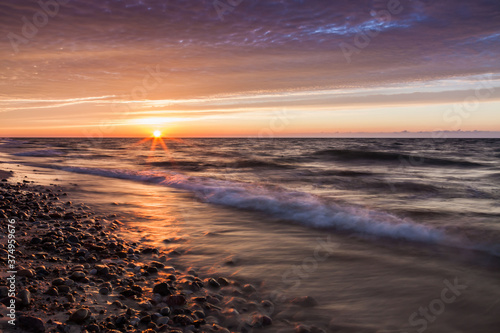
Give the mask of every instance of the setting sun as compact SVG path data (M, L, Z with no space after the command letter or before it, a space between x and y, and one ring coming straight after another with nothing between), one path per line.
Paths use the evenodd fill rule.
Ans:
M153 136L156 138L160 138L161 136L161 132L159 130L155 130L157 131L154 131Z

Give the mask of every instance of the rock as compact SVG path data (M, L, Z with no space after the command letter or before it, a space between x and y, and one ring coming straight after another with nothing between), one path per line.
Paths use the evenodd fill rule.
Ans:
M168 316L164 316L159 318L158 318L156 322L158 326L159 325L167 325L169 323L170 319Z
M212 278L211 277L208 281L208 285L213 288L220 288L221 285L216 280Z
M246 293L252 293L256 291L256 288L250 284L247 284L242 287L242 291Z
M61 294L66 294L70 292L71 290L72 289L68 286L64 284L65 285L60 285L56 287L58 292Z
M80 242L78 238L79 237L77 237L74 235L70 235L67 239L68 242L71 243L78 243Z
M73 280L78 281L86 277L86 274L84 272L80 271L75 271L71 274L70 278Z
M54 279L52 282L52 285L55 286L63 285L65 283L65 279L61 278L56 278L58 279Z
M167 299L166 303L170 306L181 306L186 304L186 299L184 296L180 295L177 295L173 296L169 296Z
M10 287L4 286L0 286L0 298L6 297L8 296L9 288Z
M105 265L98 265L94 267L97 271L97 275L105 276L109 274L109 267Z
M102 295L109 295L110 292L108 288L106 287L101 288L99 289L99 293Z
M163 282L154 286L153 291L153 293L155 293L165 296L171 295L171 292L170 287L167 283Z
M229 280L223 277L219 277L217 280L218 283L222 286L226 286L230 285L230 284Z
M28 289L24 289L19 292L19 297L21 300L23 305L26 306L30 305L31 301L31 294Z
M310 296L305 296L303 297L299 297L292 300L291 303L294 304L298 305L302 307L313 307L317 305L318 305L318 303L315 299Z
M295 328L295 333L311 333L311 330L307 327L303 325L297 325Z
M171 312L170 308L168 307L164 307L160 310L160 314L163 316L169 316Z
M193 318L189 316L185 315L175 315L172 320L175 324L179 324L183 326L193 325Z
M30 241L30 244L35 245L37 245L41 243L42 241L43 240L37 237L33 237Z
M69 320L79 324L83 323L88 317L90 317L91 312L88 309L82 308L75 311L70 315Z
M54 287L52 287L48 289L45 293L46 294L50 296L59 296L58 290Z
M19 276L22 276L30 278L33 278L35 275L34 271L29 269L22 269L17 272L18 277Z
M39 318L31 316L20 316L18 319L19 327L28 331L36 333L40 333L45 332L45 329L44 322Z
M153 309L153 305L148 301L143 302L139 303L139 306L143 309L147 311L149 311Z

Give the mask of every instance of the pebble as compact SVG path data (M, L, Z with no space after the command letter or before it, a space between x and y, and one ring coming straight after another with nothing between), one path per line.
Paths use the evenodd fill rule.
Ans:
M170 308L168 307L164 307L160 310L160 314L163 316L169 316L171 312Z
M182 295L173 295L175 296L170 296L167 298L166 303L170 306L181 306L186 304L186 298Z
M154 286L153 291L153 293L155 293L159 294L163 296L171 295L171 289L169 285L167 283L163 282Z
M99 293L102 295L109 295L110 292L108 288L106 287L101 288L99 289Z
M23 305L26 306L30 305L32 299L31 298L31 294L29 290L25 289L24 289L19 292L19 295L18 295L21 300Z
M83 323L88 317L90 317L91 312L88 309L82 308L75 311L70 315L69 320L79 324Z
M305 296L303 297L299 297L292 300L291 303L294 304L298 305L302 307L313 307L317 305L318 305L318 303L313 297L309 296Z
M18 320L18 321L20 328L24 329L31 332L38 333L42 333L46 331L45 328L44 322L39 318L32 316L23 316L21 315Z
M33 278L35 275L34 271L30 269L22 269L17 271L17 275L23 277Z

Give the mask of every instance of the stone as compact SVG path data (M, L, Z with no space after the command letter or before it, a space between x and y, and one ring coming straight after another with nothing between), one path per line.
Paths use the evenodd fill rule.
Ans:
M52 281L52 285L55 286L63 285L65 283L65 279L61 278L57 278Z
M298 305L302 307L313 307L317 305L318 305L318 303L313 297L309 296L303 296L305 297L300 297L296 298L291 301L292 304Z
M106 287L101 288L99 289L99 293L102 295L109 295L110 292L108 288Z
M88 317L90 317L91 312L88 309L82 308L75 311L70 315L69 320L79 324L83 323Z
M160 310L160 314L163 316L169 316L171 312L170 308L168 307L164 307Z
M77 237L74 235L70 235L67 239L68 242L71 243L78 243L80 242L78 238L79 237Z
M172 320L175 324L179 324L183 326L193 325L193 318L189 316L185 315L175 315Z
M80 271L75 271L71 274L70 278L73 280L77 281L82 279L86 277L86 274L84 272Z
M166 303L170 306L181 306L186 304L186 299L184 296L180 295L177 295L173 296L169 296L166 301Z
M23 305L26 306L30 305L32 299L31 298L31 294L29 290L25 289L24 289L19 292L19 295L18 295L21 300Z
M17 272L18 277L19 276L24 277L33 278L35 275L34 271L30 269L22 269Z
M58 292L61 294L66 294L70 292L71 290L72 289L68 286L64 284L65 285L60 285L56 287Z
M247 284L242 287L242 291L246 293L252 293L256 291L256 288L250 284Z
M171 292L170 287L167 283L163 282L154 286L153 291L153 293L155 293L165 296L171 295Z
M9 288L10 287L4 286L0 286L0 296L1 298L6 297L8 296Z
M220 288L221 286L214 278L210 278L208 281L208 285L213 288Z
M223 277L219 277L217 280L218 283L222 286L226 286L230 285L230 284L229 280Z
M39 318L32 316L20 316L18 320L19 326L21 328L26 330L30 332L38 333L42 333L45 332L45 326L43 321Z

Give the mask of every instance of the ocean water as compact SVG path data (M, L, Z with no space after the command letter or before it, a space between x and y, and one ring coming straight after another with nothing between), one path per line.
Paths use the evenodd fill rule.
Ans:
M130 139L27 139L2 139L0 147L0 169L28 172L36 181L61 185L76 198L103 212L115 212L130 230L125 236L183 253L177 260L186 267L194 267L204 272L226 275L254 283L277 304L273 316L293 322L308 322L332 332L385 331L394 332L497 332L500 328L500 144L500 139L457 139L449 140L417 139L176 139L150 140ZM300 308L287 302L290 297L307 295L313 297L319 302L315 308ZM453 301L445 302L450 283L456 285ZM418 311L430 307L430 314Z

